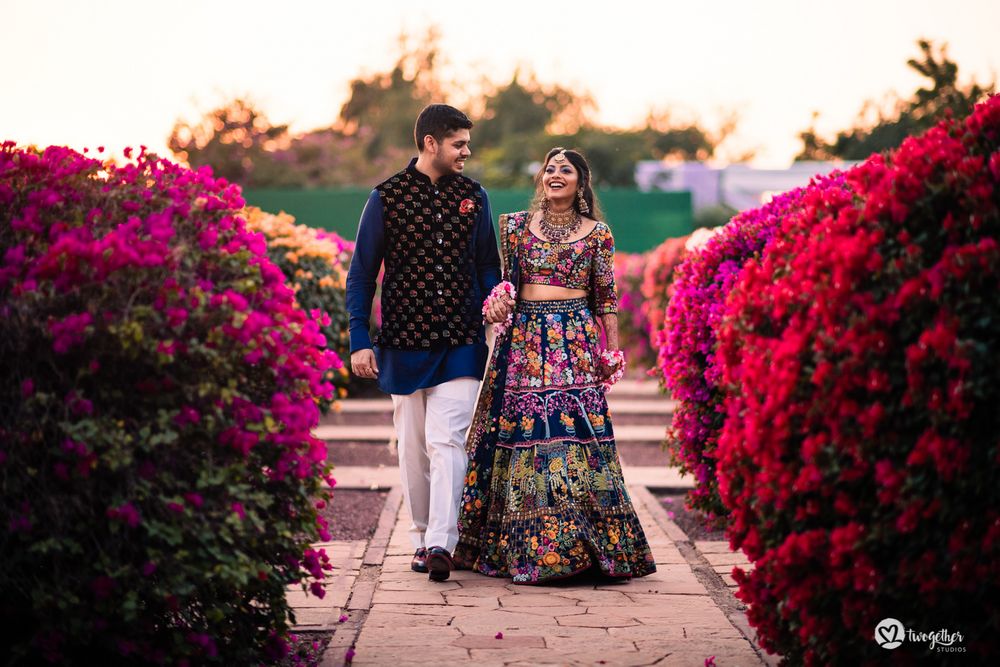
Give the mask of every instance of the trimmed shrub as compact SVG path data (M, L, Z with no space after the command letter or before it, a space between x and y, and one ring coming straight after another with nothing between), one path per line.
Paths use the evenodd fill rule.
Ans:
M203 170L192 171L143 153L126 165L104 164L65 148L19 150L9 141L0 149L0 369L5 380L0 387L0 629L0 639L18 660L69 663L251 664L282 654L289 615L284 589L295 581L320 596L327 556L308 547L313 539L330 539L315 505L328 470L325 445L309 434L319 418L317 400L331 397L332 387L322 379L333 362L317 323L297 306L280 270L267 258L263 235L251 233L237 213L245 206L237 188Z
M725 204L718 204L705 207L695 212L694 219L694 224L696 228L710 228L719 227L726 224L740 212Z
M722 527L727 511L719 495L716 474L716 449L724 418L720 369L716 361L717 336L727 296L738 278L740 270L749 259L758 258L774 234L780 220L801 205L804 187L779 195L765 206L740 213L707 240L702 247L692 250L674 271L673 296L668 307L665 332L661 339L658 362L664 383L678 404L673 416L667 440L667 447L674 465L695 478L695 487L687 496L688 506L701 512L714 528ZM834 176L812 183L813 188L842 187L843 179Z
M243 213L249 228L263 234L267 240L267 253L272 262L282 271L293 290L300 306L308 312L318 311L327 315L329 322L320 326L320 330L326 339L328 349L333 352L331 367L324 378L336 386L338 398L346 397L349 378L343 359L349 358L349 318L346 308L346 273L354 246L336 234L297 224L292 216L283 212L276 215L265 212L255 207L247 207ZM332 402L322 398L320 408L323 413L329 412Z
M1000 188L1000 97L981 104L963 124L950 121L906 142L889 157L875 156L845 175L850 189L808 189L800 209L787 216L761 261L748 262L728 301L718 338L724 382L731 386L719 448L719 482L722 499L731 509L729 533L733 548L742 548L754 565L752 572L733 571L763 646L782 654L788 663L808 665L906 663L939 657L926 642L910 642L889 653L875 642L875 625L889 616L915 632L958 631L968 652L983 657L1000 653L1000 397Z

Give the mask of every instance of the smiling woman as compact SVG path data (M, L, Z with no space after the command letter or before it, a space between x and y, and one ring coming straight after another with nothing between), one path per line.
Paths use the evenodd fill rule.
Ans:
M509 577L517 584L535 584L575 575L592 568L611 578L628 579L654 573L656 566L625 487L604 392L624 371L624 360L618 346L617 307L614 280L614 242L608 224L585 216L596 213L589 166L580 152L557 148L550 150L538 175L535 209L500 216L504 262L504 278L518 290L511 325L498 335L467 445L470 456L459 519L460 531L455 563L488 576ZM600 349L597 319L603 323L609 349Z

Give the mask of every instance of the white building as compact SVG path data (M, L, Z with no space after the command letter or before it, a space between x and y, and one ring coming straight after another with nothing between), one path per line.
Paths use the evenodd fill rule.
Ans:
M659 161L639 161L635 168L635 181L640 191L691 191L694 211L710 206L722 204L737 210L742 210L759 206L767 201L774 195L794 188L807 185L813 176L826 174L836 169L847 169L857 162L796 162L786 169L758 169L745 164L735 164L720 168L714 168L700 162L667 163Z

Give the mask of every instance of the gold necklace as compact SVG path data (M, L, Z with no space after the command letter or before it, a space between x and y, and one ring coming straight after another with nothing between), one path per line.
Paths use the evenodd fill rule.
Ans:
M543 202L541 209L542 217L539 224L540 229L549 240L559 243L563 242L577 232L582 224L582 218L572 207L566 211L557 213L550 210L547 202Z

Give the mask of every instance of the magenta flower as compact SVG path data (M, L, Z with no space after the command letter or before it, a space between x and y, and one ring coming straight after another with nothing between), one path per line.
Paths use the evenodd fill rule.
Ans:
M87 329L93 322L93 316L88 312L66 316L61 320L56 320L49 323L49 330L54 340L53 349L59 354L64 354L73 347L83 342Z
M109 508L106 513L109 518L121 521L132 528L137 527L141 521L141 516L138 510L130 503L125 503L117 507Z

